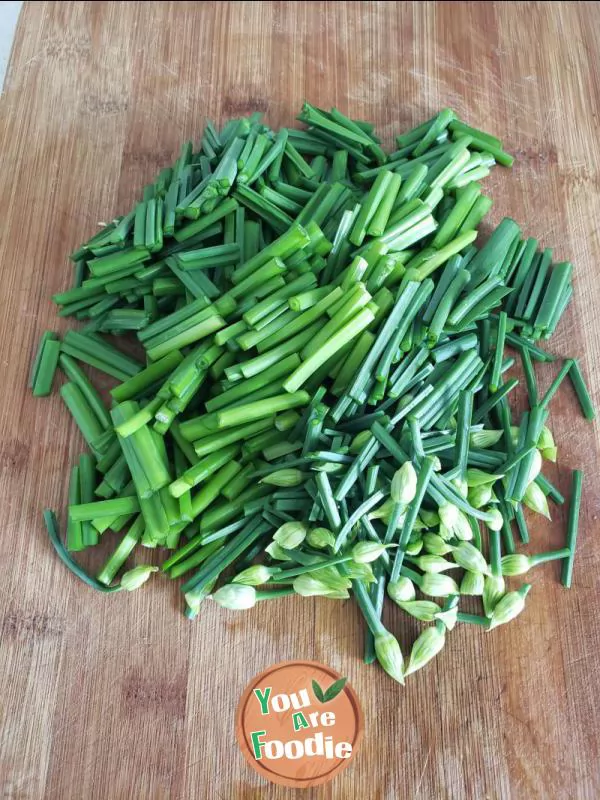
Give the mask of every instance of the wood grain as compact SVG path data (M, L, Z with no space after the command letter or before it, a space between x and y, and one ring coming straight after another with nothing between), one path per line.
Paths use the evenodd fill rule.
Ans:
M95 222L127 210L138 188L175 157L182 139L198 136L205 116L218 120L260 109L271 125L291 124L304 98L374 121L389 144L394 133L448 105L477 126L494 131L519 158L512 172L497 169L485 186L495 199L494 222L509 213L532 235L575 264L575 299L552 344L556 353L581 355L597 404L600 400L599 170L600 8L596 3L196 3L30 2L23 8L0 109L0 268L2 272L0 447L0 792L4 798L100 799L151 798L289 799L299 793L265 784L247 766L234 739L234 714L249 678L282 659L317 659L348 676L363 704L366 723L364 743L354 763L329 786L304 792L305 798L595 798L599 796L600 651L598 482L599 428L584 422L566 385L551 408L562 464L548 473L566 491L571 467L582 466L586 474L580 542L572 591L560 588L556 563L539 569L521 621L488 635L464 626L453 633L442 656L403 690L361 660L362 638L359 616L352 604L287 600L237 616L207 606L195 624L183 619L177 586L157 579L141 593L99 598L71 577L51 551L41 525L40 509L65 503L67 469L82 445L58 396L35 401L25 388L31 352L43 328L62 330L48 297L71 282L66 254L94 231ZM533 550L561 545L566 511L557 507L553 524L533 525ZM395 618L388 621L408 648L412 631Z

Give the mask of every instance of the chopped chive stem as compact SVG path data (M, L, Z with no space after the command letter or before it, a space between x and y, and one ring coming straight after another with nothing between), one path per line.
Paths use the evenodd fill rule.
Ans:
M519 383L518 379L513 378L500 386L497 391L490 395L486 401L474 411L473 418L473 424L481 423L485 418L494 407L503 401L503 400Z
M360 609L364 616L368 626L371 631L375 636L380 635L386 632L385 628L383 625L375 607L372 602L366 589L360 580L353 580L352 585L353 591Z
M584 416L587 420L591 420L595 419L596 413L587 387L584 379L578 359L571 359L570 369L568 373Z
M529 542L529 533L523 509L521 504L517 504L515 511L515 519L521 542L525 544Z
M76 522L69 519L67 525L67 531L66 538L67 550L74 552L80 551L84 548L82 526L80 522ZM81 502L81 490L78 465L74 465L71 469L68 494L68 501L69 505Z
M109 557L100 570L97 575L97 580L102 584L109 586L119 571L142 537L144 530L144 521L142 515L138 515L135 520L114 551Z
M564 561L561 577L561 582L565 587L570 588L572 583L572 578L578 531L581 500L583 473L579 470L574 470L572 474L571 489L567 531L567 545L569 552L569 557Z
M247 522L246 526L230 540L219 550L206 560L199 571L192 576L181 588L184 593L192 592L196 595L204 590L207 585L216 578L244 552L261 536L269 529L268 523L263 524L257 517L251 517Z
M288 569L282 568L276 569L272 572L269 580L275 583L290 578L309 573L313 571L340 564L345 563L352 560L352 555L343 555L327 559L319 560L314 563Z
M530 353L526 348L519 348L528 394L529 403L532 407L537 405L539 400L537 381L535 371Z
M490 618L483 616L459 611L457 614L457 621L460 622L470 624L477 625L484 628L489 630L491 621L490 622Z
M135 497L123 497L100 501L90 503L83 503L75 505L69 507L69 518L75 521L88 521L102 517L110 517L139 511L139 500Z
M56 334L50 331L46 331L42 334L32 366L28 383L29 389L34 387L41 363L44 350L47 343L58 338Z
M523 348L527 349L533 359L544 362L551 362L555 360L555 356L548 353L531 341L513 332L507 332L506 337L506 342L518 349Z
M499 507L502 517L502 524L501 533L504 553L505 552L510 555L515 553L516 549L509 514L509 510L504 496L502 492L498 491L498 501Z
M222 546L221 541L213 541L213 542L194 548L193 552L185 558L180 559L168 570L169 578L174 579L199 566L207 561L207 559L220 550ZM166 567L163 564L163 569Z
M33 384L32 393L36 397L48 396L51 392L54 377L58 364L61 347L61 343L58 339L48 338L42 345L41 357L38 364Z
M456 461L460 476L464 478L467 466L469 443L469 438L473 408L473 401L474 393L466 390L462 390L459 395L459 399L457 421L456 446Z
M103 433L104 429L85 398L79 387L73 383L69 382L61 386L60 394L72 415L83 437L89 446L93 448L93 444Z
M53 511L46 509L43 513L44 522L51 542L56 552L60 559L75 576L92 588L104 593L110 593L121 590L121 586L107 587L87 574L71 557L64 547L61 540L57 520Z
M317 473L315 479L319 496L324 511L328 519L329 525L335 533L341 528L342 522L336 501L334 498L329 479L326 472L322 471Z
M556 560L560 560L567 559L570 554L570 547L566 547L561 549L542 553L529 556L530 566L534 566Z
M539 473L535 479L535 481L542 490L546 496L550 497L555 502L558 504L564 504L565 500L564 496L560 492L542 473Z
M399 579L407 544L427 489L430 480L433 473L434 463L432 458L427 457L422 460L421 468L418 471L415 497L408 506L405 519L402 527L390 577L391 584Z
M539 404L540 408L545 409L547 408L551 400L557 391L565 377L569 374L574 362L573 359L566 359L561 368L543 397Z
M502 311L499 316L494 356L489 384L490 391L494 392L497 391L500 381L503 356L504 356L504 347L507 325L507 316L506 312Z
M517 450L505 461L498 466L498 473L506 475L516 466L520 463L522 459L530 455L536 448L536 443L530 443Z
M222 410L217 412L217 428L227 428L272 416L273 414L307 404L311 398L306 391L296 391L289 394L280 395L263 400Z
M337 535L333 549L335 553L339 552L345 544L354 525L376 505L384 498L384 491L378 490L371 496L361 503L340 529Z

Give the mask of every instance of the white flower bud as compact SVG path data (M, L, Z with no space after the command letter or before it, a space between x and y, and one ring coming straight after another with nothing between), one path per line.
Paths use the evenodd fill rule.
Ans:
M541 514L549 519L551 518L547 499L544 493L537 483L531 482L527 487L523 496L523 503L528 507L537 513Z
M457 622L458 618L458 605L454 605L453 607L446 610L441 611L435 615L435 619L441 621L445 626L447 630L453 630Z
M470 434L470 444L472 447L484 449L489 448L496 444L503 436L503 430L483 429L484 430L475 431Z
M467 498L470 505L477 509L481 508L491 502L493 493L492 491L491 484L485 484L470 488Z
M439 524L440 520L439 516L437 512L428 510L421 508L419 512L419 515L424 524L426 528L431 528L435 527Z
M439 536L446 542L450 541L454 536L452 528L447 527L444 523L441 522L439 528Z
M404 684L403 662L403 658L399 644L396 638L391 633L387 632L375 635L374 640L375 653L380 664L387 674L401 684Z
M448 544L440 535L432 532L428 532L423 535L423 542L425 550L430 554L435 555L442 556L452 552L453 548L452 545Z
M441 613L442 610L439 605L432 601L420 600L414 600L397 603L406 613L420 621L427 622L431 622L435 620L436 614Z
M271 473L265 476L261 479L260 483L281 487L294 487L303 483L306 477L305 473L304 473L298 469L290 468L282 468Z
M518 591L510 592L505 595L499 600L494 609L491 617L490 630L499 625L505 624L513 619L521 613L525 606L525 598L531 586L530 584L524 584Z
M302 596L308 597L310 596L345 597L349 596L347 590L350 586L350 581L347 577L341 576L333 566L332 568L325 568L309 573L305 573L295 578L293 584L294 591Z
M486 520L486 524L489 529L494 531L498 531L502 529L503 523L503 518L501 513L498 508L493 507L488 509L488 513L492 515L492 520Z
M456 477L452 482L455 487L463 498L466 498L468 494L468 485L466 479Z
M121 579L120 584L122 588L128 591L133 591L141 587L149 578L151 574L158 571L158 566L140 565L124 573Z
M447 528L452 529L458 515L459 510L456 505L446 502L439 506L438 511L441 523L445 525Z
M239 573L232 579L232 583L254 586L260 585L266 583L270 578L274 571L273 569L261 564L262 565L253 565Z
M422 538L417 538L408 543L406 547L406 554L411 556L415 556L419 554L422 550L423 546L423 542Z
M437 574L427 573L422 578L420 587L422 592L427 595L434 597L445 597L451 594L455 594L459 593L459 588L455 581L449 576L442 573Z
M269 545L265 547L265 551L270 555L272 559L282 561L292 561L292 558L277 542L273 541Z
M438 630L438 626L434 626L425 629L418 637L411 650L408 667L404 675L408 675L422 668L431 660L443 649L445 642L445 630Z
M331 531L323 527L319 527L310 531L307 535L307 542L310 547L317 549L324 549L328 547L333 547L335 543L335 537Z
M387 549L386 545L380 544L376 542L368 541L362 541L355 544L351 552L354 562L358 563L367 564L376 561Z
M350 444L349 449L350 454L357 454L361 450L365 443L371 439L373 435L369 429L358 432Z
M529 467L528 474L526 480L526 485L529 485L538 476L541 471L543 462L541 452L537 449L533 451L531 461Z
M390 493L393 502L398 504L407 505L414 499L416 493L417 479L417 475L412 462L406 461L394 474L391 483Z
M557 455L557 450L551 430L545 425L538 439L537 446L541 452L542 457L555 463Z
M459 510L457 516L456 520L452 528L453 533L456 538L463 541L470 541L473 537L473 533L468 518L463 512Z
M467 483L470 488L482 485L492 484L497 480L501 479L504 476L500 474L494 474L486 472L477 468L469 468L467 471Z
M273 535L273 540L281 547L287 550L295 549L306 539L307 529L303 523L296 521L285 522Z
M489 575L485 577L484 583L483 600L484 611L486 616L490 617L497 603L505 595L505 582L502 576Z
M394 602L398 604L412 600L416 597L416 593L414 585L410 579L404 576L400 576L397 581L389 582L387 586L387 591L388 595Z
M212 599L218 604L223 607L232 610L244 610L252 608L256 602L256 590L251 586L236 584L227 584L219 589L212 595Z
M530 568L530 561L527 555L521 554L513 554L502 557L501 564L502 572L503 576L515 576L525 574Z
M431 554L420 556L414 559L415 564L425 573L441 573L447 570L456 568L456 564L452 563L441 556Z
M556 462L557 458L557 447L555 446L553 447L547 447L540 451L543 458L547 460L552 462Z
M346 577L355 580L359 580L366 584L372 583L376 580L372 569L369 563L346 562L345 566L346 572Z
M461 595L468 595L479 596L483 594L485 583L484 575L479 572L475 572L466 570L460 585L460 591Z
M484 574L489 574L489 567L483 555L474 545L467 541L463 541L453 549L453 557L455 562L464 569Z

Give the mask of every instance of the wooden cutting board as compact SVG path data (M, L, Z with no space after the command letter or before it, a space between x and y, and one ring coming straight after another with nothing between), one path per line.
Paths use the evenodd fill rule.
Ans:
M385 140L448 105L473 124L498 134L518 159L512 172L498 168L484 186L494 198L493 221L510 214L533 236L575 265L575 298L551 345L557 355L580 355L597 403L600 399L599 169L600 7L594 3L105 3L26 3L21 16L0 109L0 267L2 271L0 447L0 792L4 798L224 798L289 798L297 793L263 783L247 766L234 740L234 709L250 677L283 659L316 659L349 676L363 706L366 725L363 747L350 768L325 787L306 791L307 798L595 798L600 796L599 752L600 678L598 426L584 422L566 384L551 406L561 467L548 466L547 475L568 493L570 470L579 465L586 473L580 541L572 590L560 587L556 563L537 569L526 611L519 621L489 635L465 625L455 629L442 655L403 689L361 660L362 624L352 603L286 599L238 616L208 605L193 624L184 618L178 587L161 578L134 594L100 597L72 577L53 554L41 524L42 507L65 508L67 470L83 445L58 396L34 401L25 387L32 352L43 329L66 330L48 297L71 283L67 254L102 221L128 209L139 188L175 157L182 140L199 135L205 116L217 121L259 110L273 127L292 123L304 98L376 122ZM532 523L533 552L563 546L566 518L565 506L553 508L553 524ZM408 649L413 630L392 613L387 621ZM101 553L82 557L88 567L98 566ZM547 386L554 368L540 370L540 381Z

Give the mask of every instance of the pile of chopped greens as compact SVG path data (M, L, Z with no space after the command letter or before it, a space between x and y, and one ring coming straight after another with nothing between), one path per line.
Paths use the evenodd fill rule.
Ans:
M544 460L555 461L557 450L548 422L551 400L567 376L588 419L595 414L577 359L565 359L546 393L538 392L535 363L556 361L539 343L551 337L572 296L572 269L506 217L482 244L477 229L493 204L480 184L496 163L509 167L513 161L497 138L466 125L449 109L397 138L397 150L386 155L370 124L305 104L299 117L306 129L270 130L257 115L228 122L220 132L208 122L198 147L186 141L175 164L162 170L129 213L105 225L73 254L75 284L53 298L60 312L83 322L81 329L43 335L31 374L33 394L47 396L59 371L66 378L59 390L88 447L70 473L68 513L64 543L53 511L43 512L51 540L62 561L87 584L102 592L137 589L158 567L139 565L117 578L135 547L168 549L161 571L173 579L182 575L187 617L196 618L206 597L229 609L250 609L256 602L292 594L356 600L366 620L365 662L377 660L399 682L437 655L457 621L492 629L522 612L530 583L510 587L506 579L525 574L547 560L561 560L563 585L571 585L582 483L581 471L574 470L564 548L528 556L515 550L529 542L528 513L550 516L549 503L564 503L562 495L542 473ZM425 625L404 661L397 638L380 621L385 597ZM120 543L94 578L75 563L73 554L97 545L107 529L121 534ZM518 415L509 402L519 380L504 376L518 358L527 386L528 407ZM88 366L116 379L109 408L90 380ZM138 355L116 345L137 339Z

